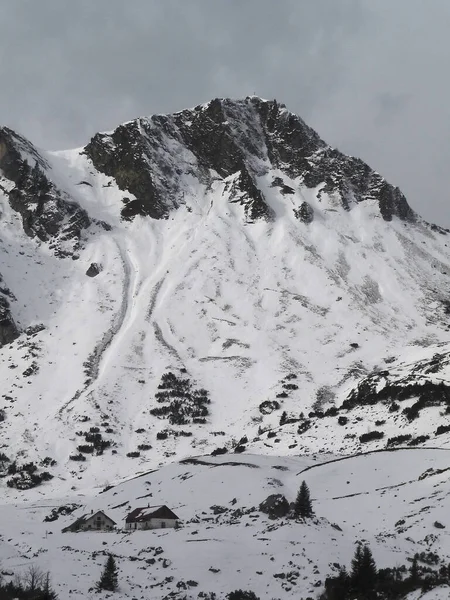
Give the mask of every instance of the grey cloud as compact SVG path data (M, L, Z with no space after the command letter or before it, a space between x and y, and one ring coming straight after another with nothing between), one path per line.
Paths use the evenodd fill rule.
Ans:
M0 102L1 120L17 127L44 146L59 147L82 143L95 131L142 114L171 111L193 105L216 96L240 96L255 92L261 96L278 97L305 110L336 85L342 68L336 48L344 36L351 35L359 18L359 2L350 0L309 2L260 0L192 0L188 1L108 0L85 1L51 0L13 2L2 0L0 5L6 27L0 41L2 92Z
M408 102L411 101L411 95L405 93L393 94L389 92L384 92L374 99L377 105L377 111L374 118L375 125L380 125L385 126L391 124L393 119L406 110Z
M448 225L446 168L450 155L447 145L449 85L446 76L450 47L447 34L450 23L450 7L447 0L435 0L425 5L422 0L249 0L45 0L0 0L3 30L0 39L0 122L15 128L44 148L63 148L84 144L96 131L113 128L122 121L157 112L171 112L220 96L238 97L253 93L282 101L314 127L330 143L363 158L406 192L411 204L426 217Z

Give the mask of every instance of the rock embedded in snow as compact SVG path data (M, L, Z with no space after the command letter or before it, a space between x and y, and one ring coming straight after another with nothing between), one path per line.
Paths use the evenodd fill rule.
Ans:
M314 211L312 207L305 201L301 204L299 209L295 211L295 214L299 220L306 224L312 223L314 219Z
M260 511L266 514L271 518L280 518L285 516L289 513L290 509L290 505L288 501L283 494L272 494L265 499L259 506Z
M96 277L102 270L102 266L98 263L94 262L90 264L90 265L85 274L89 277Z
M0 347L13 341L19 336L19 332L17 327L12 317L10 310L10 306L8 300L4 296L0 296Z

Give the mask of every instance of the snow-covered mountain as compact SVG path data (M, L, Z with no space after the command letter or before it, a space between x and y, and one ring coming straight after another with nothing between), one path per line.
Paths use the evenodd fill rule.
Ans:
M192 455L247 449L261 454L348 453L405 443L448 445L446 367L448 361L450 240L447 230L427 223L410 208L402 193L361 161L334 150L284 105L250 96L243 100L217 100L171 115L137 119L95 137L83 148L61 152L44 152L8 128L0 129L1 379L3 384L1 421L3 463L12 496L47 472L54 478L37 492L62 494L114 482L125 476ZM434 395L411 412L405 411L420 399L423 383ZM405 378L416 383L404 395L397 393Z

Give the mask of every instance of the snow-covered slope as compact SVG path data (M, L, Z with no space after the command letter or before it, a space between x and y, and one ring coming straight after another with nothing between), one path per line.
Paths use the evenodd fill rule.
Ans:
M1 452L20 466L31 461L55 477L37 493L65 493L115 481L128 474L191 455L251 444L254 452L295 454L333 449L347 454L360 448L359 437L388 411L385 405L350 409L361 411L343 427L336 422L343 413L315 421L306 433L298 433L300 418L341 405L365 376L410 360L416 351L447 354L450 253L448 231L426 223L411 210L401 193L363 163L327 146L312 130L280 104L251 97L241 101L217 100L181 113L134 120L107 134L97 134L85 148L55 153L41 152L9 130L0 130L0 245L7 314L3 323L13 331L0 351L3 411ZM431 435L449 417L425 410L414 423L418 435ZM399 421L391 430L401 434L404 423ZM31 478L15 475L19 487ZM446 445L450 439L444 433L437 442Z
M114 554L119 570L120 598L200 598L202 593L215 592L218 598L235 589L253 590L261 599L319 597L326 577L337 573L339 565L349 566L358 540L369 544L379 568L409 566L414 555L419 554L421 567L430 566L436 570L450 560L449 520L448 515L450 450L411 449L376 453L335 460L244 455L237 457L201 457L170 465L124 482L91 498L78 495L57 501L48 500L0 507L0 556L3 568L12 572L22 571L32 564L52 572L55 587L61 598L82 599L99 597L92 590L104 564L107 551ZM312 495L315 518L304 522L286 518L270 519L257 507L270 494L282 494L292 502L302 480L306 480ZM123 532L124 519L131 509L157 502L169 505L183 521L180 529ZM117 522L117 532L62 533L80 514L101 509ZM43 520L64 502L77 503L80 507L69 516L62 516L52 522ZM410 598L448 598L448 586L427 595L414 593Z

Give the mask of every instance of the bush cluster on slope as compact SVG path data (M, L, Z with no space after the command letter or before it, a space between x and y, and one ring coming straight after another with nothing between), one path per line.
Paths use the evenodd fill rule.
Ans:
M207 415L209 414L208 406L210 402L208 391L204 389L196 389L188 377L179 377L172 372L164 373L158 386L158 392L154 395L159 406L150 410L151 414L160 418L164 418L168 419L171 425L184 425L190 423L205 423Z
M7 471L12 477L6 481L8 487L15 488L19 490L27 490L36 487L42 483L52 479L53 475L47 471L40 471L40 467L33 462L31 462L19 465L14 461L9 466ZM54 465L56 461L51 459L47 460L41 461L41 466Z
M102 455L105 449L109 448L111 445L111 441L104 439L99 427L92 426L88 431L77 431L76 435L84 438L86 444L79 444L77 447L78 454L71 455L69 456L70 460L79 461L84 461L85 459L84 454L91 454Z

